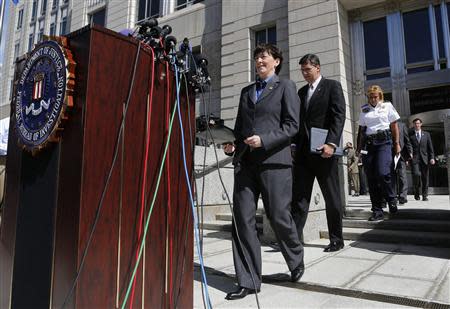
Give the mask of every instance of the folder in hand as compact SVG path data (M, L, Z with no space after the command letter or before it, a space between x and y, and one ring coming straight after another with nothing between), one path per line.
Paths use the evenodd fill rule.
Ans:
M324 144L325 144L326 138L328 134L328 130L319 128L312 127L311 129L310 138L310 149L311 153L316 154L320 154L323 152L320 150L316 150L320 147ZM338 145L335 150L334 155L338 156L342 156L344 152L342 147ZM341 139L340 145L342 145L342 141Z

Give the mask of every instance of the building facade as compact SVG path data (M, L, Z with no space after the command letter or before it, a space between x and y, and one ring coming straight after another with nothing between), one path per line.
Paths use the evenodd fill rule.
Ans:
M412 119L419 115L424 121L424 129L431 131L436 153L441 161L431 169L431 185L435 192L448 193L448 172L450 162L445 163L450 146L445 143L450 133L444 130L444 121L450 113L450 0L367 0L363 1L345 0L208 0L199 1L187 0L129 0L125 1L99 0L76 1L70 0L32 0L19 1L18 5L9 4L10 20L4 61L1 74L0 91L1 118L9 114L14 59L30 50L45 34L63 35L92 23L99 24L116 31L134 27L138 21L151 17L158 17L160 25L169 24L173 29L173 35L180 40L186 36L196 51L205 55L209 61L208 67L212 80L211 84L210 103L204 105L200 98L197 107L197 114L212 114L225 120L227 126L233 127L236 116L240 90L254 80L255 73L252 50L258 42L274 42L283 50L284 60L281 76L292 79L299 88L304 84L298 65L299 58L306 53L315 53L320 57L323 76L341 81L347 105L347 119L344 130L343 142L354 141L361 105L365 103L365 89L372 84L380 85L399 112L403 121L410 126ZM311 209L311 221L324 222L324 207L319 188L315 185ZM226 204L223 194L218 194L221 184L217 181L207 181L210 188L207 199L209 204ZM346 184L346 169L342 166L342 181Z

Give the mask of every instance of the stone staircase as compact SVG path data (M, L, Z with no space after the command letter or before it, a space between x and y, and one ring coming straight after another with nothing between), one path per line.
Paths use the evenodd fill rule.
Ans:
M206 221L200 225L203 229L207 230L226 231L231 232L232 224L232 217L231 213L219 213L215 215L215 220L210 221ZM264 209L257 209L256 222L257 220L257 229L259 234L263 234L263 225Z

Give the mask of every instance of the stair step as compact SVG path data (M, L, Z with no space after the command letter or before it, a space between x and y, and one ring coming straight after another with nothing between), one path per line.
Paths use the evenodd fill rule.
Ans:
M232 225L230 221L219 220L215 220L213 221L206 221L202 223L204 224L199 223L200 228L202 228L206 230L210 230L223 231L231 232L232 228ZM263 224L261 223L257 223L257 229L258 233L262 233L263 231Z
M344 240L359 240L377 242L398 243L420 245L424 245L450 248L450 233L412 231L390 230L354 228L343 228L343 234ZM320 238L328 238L328 231L320 231Z
M444 233L447 232L450 236L450 222L441 220L427 220L405 219L393 219L375 222L366 221L368 220L343 219L343 227L354 228L381 229L390 230L406 230L413 231L436 232L440 232Z
M226 221L231 222L232 220L232 214L230 213L220 213L216 214L216 220ZM257 212L256 217L256 222L259 223L263 223L263 214Z
M413 219L430 220L443 221L445 220L450 221L450 206L449 210L433 209L403 209L400 205L398 212L393 215L387 213L388 209L385 209L385 218L406 219ZM359 218L368 219L372 213L369 208L365 208L349 209L347 208L345 212L345 218Z

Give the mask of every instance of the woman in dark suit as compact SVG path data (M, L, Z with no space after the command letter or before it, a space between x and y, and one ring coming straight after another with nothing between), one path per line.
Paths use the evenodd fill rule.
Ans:
M229 300L242 298L251 293L259 292L261 284L261 249L256 227L256 212L258 200L261 193L266 214L280 244L281 251L291 272L291 281L298 281L304 273L303 248L299 240L295 224L290 213L290 206L292 193L292 161L290 149L291 138L298 132L299 102L294 81L279 79L278 75L283 59L278 47L270 44L256 46L253 55L255 60L258 77L256 82L244 88L241 93L237 117L234 130L235 142L224 146L225 154L234 155L233 163L235 167L234 172L233 215L234 215L232 236L234 264L238 281L238 289L226 295Z

